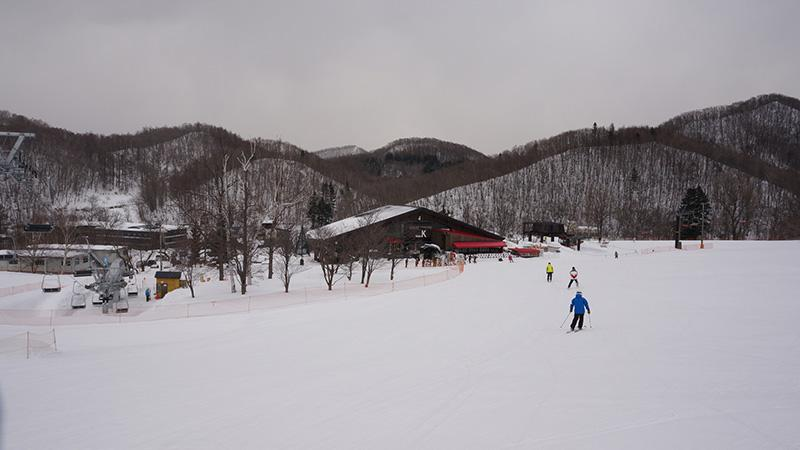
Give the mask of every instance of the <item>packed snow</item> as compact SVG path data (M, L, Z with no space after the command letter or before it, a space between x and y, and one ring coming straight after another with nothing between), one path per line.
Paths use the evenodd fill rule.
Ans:
M580 253L568 250L531 259L487 260L467 265L464 274L443 283L361 299L315 303L274 310L178 320L57 327L58 351L31 357L0 354L0 448L122 449L159 448L290 448L317 449L384 448L477 449L568 448L663 449L686 448L797 448L800 440L796 419L800 413L800 333L795 323L793 281L800 279L799 242L714 242L710 249L670 252L668 242L611 242L607 248L585 243ZM592 312L583 332L565 334L569 301L577 289L567 290L568 272L574 265ZM26 331L46 333L49 327L0 326L0 340ZM555 267L554 282L545 283L545 266L549 260Z

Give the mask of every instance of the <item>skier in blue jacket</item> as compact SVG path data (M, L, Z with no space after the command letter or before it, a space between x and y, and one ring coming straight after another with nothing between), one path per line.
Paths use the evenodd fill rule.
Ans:
M574 312L574 317L571 323L570 329L574 331L577 323L578 330L582 330L584 318L584 313L591 313L587 299L582 296L582 292L578 291L573 299L572 299L570 307L570 312Z

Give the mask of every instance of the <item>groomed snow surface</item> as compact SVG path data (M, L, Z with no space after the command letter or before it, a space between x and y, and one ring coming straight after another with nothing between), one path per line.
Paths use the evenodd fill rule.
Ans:
M0 448L13 449L267 448L272 449L467 449L562 448L667 449L683 448L774 449L800 447L800 334L796 322L799 300L793 285L800 277L799 242L715 242L713 249L636 255L627 251L637 246L670 244L612 243L606 250L589 244L580 254L570 251L512 263L487 260L467 267L463 275L440 284L367 298L317 303L266 311L199 318L56 328L58 352L32 357L0 357ZM569 335L560 327L575 289L566 290L570 266L577 266L583 292L592 307L592 328ZM47 328L3 326L0 337ZM556 269L554 283L545 283L545 265L551 260ZM620 260L609 255L622 248Z

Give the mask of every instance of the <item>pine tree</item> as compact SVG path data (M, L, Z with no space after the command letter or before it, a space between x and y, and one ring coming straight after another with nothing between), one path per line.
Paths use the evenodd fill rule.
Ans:
M700 186L688 189L682 201L678 214L680 215L682 224L681 237L687 239L698 239L703 234L708 234L710 230L711 220L710 220L712 211L708 197Z
M315 190L311 196L309 200L308 212L307 213L308 218L311 223L311 228L313 229L317 228L323 224L321 224L319 207L320 199Z

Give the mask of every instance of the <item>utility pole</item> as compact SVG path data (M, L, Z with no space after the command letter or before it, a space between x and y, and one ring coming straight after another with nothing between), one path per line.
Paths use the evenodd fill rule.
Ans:
M701 216L701 239L700 248L704 250L704 228L705 216L704 209L705 207L704 202L701 206L702 213Z

